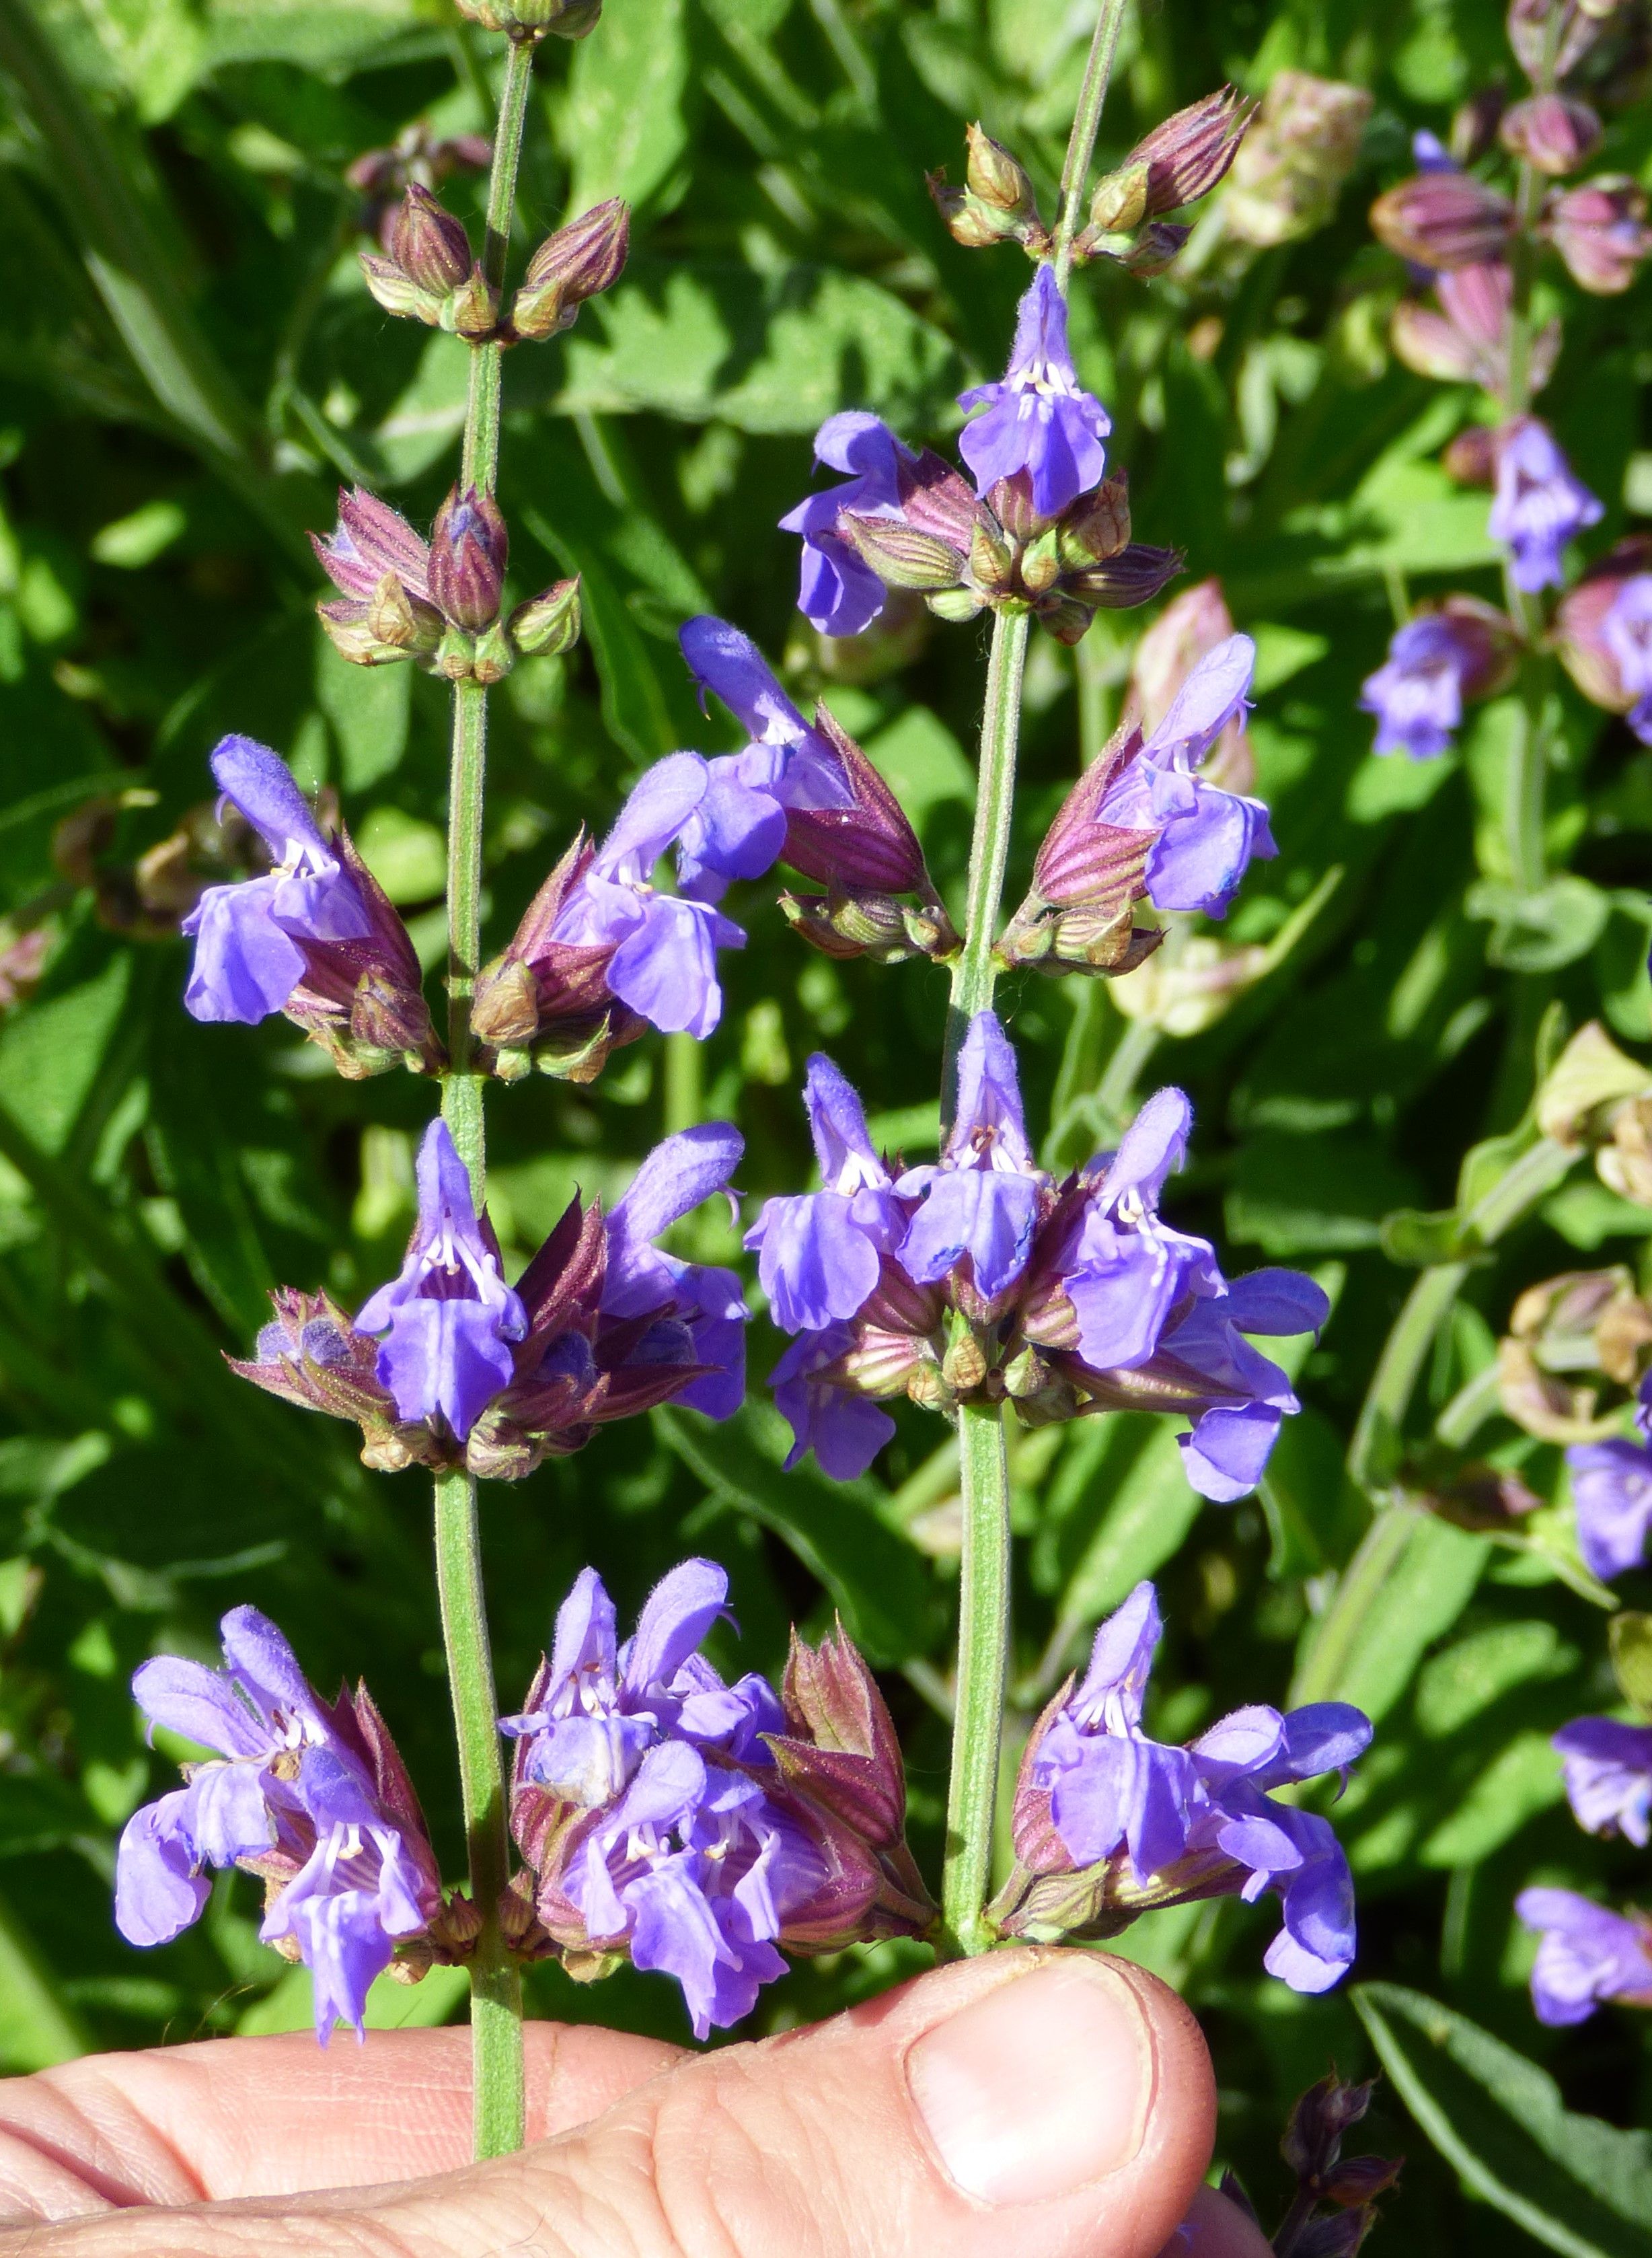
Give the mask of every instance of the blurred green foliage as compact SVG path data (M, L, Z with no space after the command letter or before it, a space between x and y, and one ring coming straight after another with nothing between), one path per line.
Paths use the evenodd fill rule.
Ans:
M301 1978L259 1944L256 1889L221 1879L208 1920L174 1947L139 1956L116 1938L108 1913L115 1836L167 1772L127 1698L131 1670L157 1647L209 1656L216 1615L255 1599L286 1628L318 1683L364 1673L398 1736L456 1871L462 1859L429 1556L428 1485L367 1476L344 1432L258 1396L223 1371L280 1280L357 1299L395 1266L430 1091L401 1076L343 1084L286 1024L197 1027L179 1007L185 948L141 904L145 862L206 795L205 754L230 728L279 747L306 785L336 792L429 965L441 943L447 698L406 669L353 671L321 636L305 528L325 528L336 481L362 479L427 520L448 480L461 415L464 348L381 315L355 264L363 203L344 167L422 119L438 133L476 131L493 46L439 0L0 0L0 940L40 928L49 944L37 990L0 1017L0 2063L308 2020ZM1482 496L1454 487L1434 458L1475 403L1427 386L1385 345L1398 267L1369 241L1365 207L1404 169L1414 124L1443 130L1452 103L1510 65L1492 0L1166 0L1127 21L1103 162L1170 110L1229 78L1259 91L1282 66L1352 79L1376 98L1358 168L1334 222L1236 275L1145 286L1093 269L1077 287L1073 327L1082 373L1115 416L1138 532L1221 577L1238 624L1257 636L1259 709L1251 725L1280 850L1241 896L1225 938L1266 943L1324 884L1307 930L1214 1026L1156 1045L1097 991L1025 981L1006 987L1034 1119L1065 1162L1116 1125L1108 1110L1159 1078L1186 1085L1200 1128L1172 1212L1229 1250L1232 1267L1279 1258L1315 1267L1337 1308L1259 1499L1219 1509L1188 1493L1167 1431L1138 1416L1025 1438L1017 1447L1022 1726L1095 1622L1145 1573L1161 1577L1171 1628L1157 1682L1161 1726L1177 1737L1244 1700L1282 1699L1371 1516L1343 1470L1380 1344L1414 1275L1382 1251L1391 1211L1448 1206L1464 1152L1518 1122L1545 1011L1604 1017L1619 1039L1652 1042L1652 756L1567 691L1550 852L1577 875L1570 917L1521 971L1487 962L1510 710L1478 709L1458 757L1417 768L1371 758L1358 690L1407 591L1498 593ZM578 569L588 640L569 660L525 664L496 698L486 882L494 946L580 822L600 828L647 760L679 744L720 750L722 718L698 714L673 642L687 614L713 609L785 655L800 694L823 688L918 822L945 889L964 870L984 643L972 628L846 649L813 643L791 610L795 547L774 529L808 480L810 434L826 414L871 408L910 437L945 442L961 385L996 366L1025 278L1017 256L952 244L924 188L923 169L957 172L975 117L1023 156L1047 193L1058 167L1091 12L1038 0L612 0L597 37L550 43L534 93L518 260L545 227L606 195L636 207L624 282L563 341L509 357L502 498L519 593ZM1371 1603L1344 1648L1308 1657L1313 1690L1365 1701L1380 1722L1376 1748L1342 1806L1361 1897L1361 1975L1442 1999L1560 2080L1569 2104L1622 2126L1652 2115L1644 2024L1619 2013L1542 2034L1510 1903L1528 1878L1634 1892L1635 1859L1572 1826L1546 1736L1565 1717L1613 1701L1604 1619L1562 1532L1546 1553L1398 1509ZM732 1430L691 1414L613 1431L484 1502L500 1694L523 1687L570 1577L595 1560L626 1610L685 1548L727 1561L750 1666L777 1665L791 1619L819 1630L834 1604L881 1668L911 1755L916 1843L932 1864L944 1790L956 1465L940 1429L907 1413L875 1478L781 1475L783 1435L761 1392ZM576 1186L610 1194L659 1133L694 1111L736 1121L748 1140L743 1189L759 1196L805 1180L798 1087L806 1054L828 1047L865 1092L879 1128L914 1159L933 1142L939 976L812 958L785 932L769 891L743 900L752 946L727 964L727 1010L703 1054L635 1047L588 1090L535 1080L491 1109L493 1214L520 1263ZM1181 1986L1206 2020L1224 2094L1222 2141L1266 2210L1281 2184L1274 2145L1288 2104L1332 2059L1348 2075L1373 2061L1349 1999L1297 1999L1258 1972L1268 1915L1227 1902L1158 1916L1124 1942ZM1600 545L1652 499L1646 294L1570 304L1564 358L1544 405L1581 475L1607 501ZM1416 1435L1481 1370L1516 1290L1585 1260L1645 1263L1652 1217L1576 1178L1490 1248L1443 1329L1412 1415ZM1025 783L1011 886L1074 770L1110 723L1140 616L1103 614L1076 655L1041 642L1029 678ZM1411 2152L1393 2229L1420 2254L1508 2247L1507 2223L1476 2203L1380 2095L1371 2145ZM675 1992L628 1972L592 1992L538 1971L536 2010L683 2034ZM764 1996L769 2027L876 1989L911 1963L890 1947L805 1968ZM1560 1455L1503 1425L1487 1431L1498 1465L1556 1495ZM459 2003L443 1978L392 1992L385 2018L441 2020ZM1645 174L1652 124L1643 108L1613 123L1606 155ZM1420 2042L1401 1991L1370 1994L1367 2021ZM695 1251L728 1259L734 1233L705 1221ZM456 178L445 196L473 224L475 181Z

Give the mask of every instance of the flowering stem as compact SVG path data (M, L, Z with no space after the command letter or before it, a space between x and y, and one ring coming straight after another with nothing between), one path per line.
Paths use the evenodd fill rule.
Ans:
M532 38L511 39L493 150L482 267L486 280L495 293L502 288L535 44ZM495 487L499 450L502 344L493 340L472 350L460 482L491 494Z
M996 1935L983 1911L990 1889L993 1834L1009 1649L1010 1539L1007 1457L1001 1406L969 1403L960 1406L958 1431L963 1508L957 1678L943 1886L943 1928L946 1948L954 1954L976 1954L990 1947Z
M462 1469L449 1468L436 1476L436 1551L443 1635L457 1742L471 1897L481 1925L471 1962L474 2152L479 2159L510 2153L521 2146L524 2135L521 1978L500 1935L499 1904L510 1876L506 1789L497 1725L497 1708L479 1554L476 1482Z
M524 2134L521 1979L501 1936L499 1908L509 1876L507 1810L481 1561L476 1481L460 1468L438 1472L435 1485L436 1553L445 1656L456 1726L471 1894L480 1926L470 1966L473 2073L473 2144L479 2158L520 2148ZM450 1068L443 1082L442 1110L481 1208L486 1182L483 1079L473 1069L470 1013L480 952L482 851L487 726L487 689L471 677L454 685L448 830L448 965ZM502 285L535 43L512 40L493 145L482 269L496 292ZM502 344L492 342L472 347L460 480L491 495L497 482Z
M1125 0L1101 0L1060 179L1053 254L1056 279L1064 292L1072 261L1072 250L1125 8Z

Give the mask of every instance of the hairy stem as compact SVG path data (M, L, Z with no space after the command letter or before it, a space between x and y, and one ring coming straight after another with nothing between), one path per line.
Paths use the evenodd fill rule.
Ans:
M457 1744L471 1897L482 1925L470 1965L473 2072L473 2145L478 2159L510 2153L521 2146L525 2132L521 1973L506 1947L500 1927L499 1905L509 1878L507 1812L479 1549L476 1482L461 1469L449 1468L436 1476L436 1551L443 1637Z
M995 618L981 735L976 801L968 875L964 947L953 969L943 1076L942 1121L949 1125L954 1110L956 1054L971 1019L991 1004L999 969L994 953L1012 820L1022 686L1030 621L1028 614L999 612Z
M943 1925L947 1948L956 1954L978 1954L995 1941L982 1908L990 1892L993 1835L1009 1650L1010 1540L1007 1457L1001 1406L969 1403L960 1408L958 1429L963 1506L958 1664L943 1885Z
M1072 250L1125 8L1125 0L1103 0L1093 34L1060 179L1053 254L1057 281L1064 291L1072 262Z
M524 2136L521 1979L500 1930L500 1900L509 1878L508 1819L480 1553L477 1485L472 1476L455 1467L436 1474L435 1491L436 1549L444 1650L457 1733L471 1894L481 1925L470 1969L473 2073L473 2143L479 2159L520 2148ZM474 1069L470 1014L479 958L487 722L487 689L472 678L454 685L448 831L448 968L450 1067L443 1083L442 1110L481 1208L486 1186L484 1080ZM496 291L502 287L534 52L531 39L511 42L493 153L483 270ZM495 341L472 348L461 481L492 494L498 471L501 344Z
M512 39L494 138L482 265L485 277L496 292L502 288L535 48L532 39ZM499 452L502 345L495 340L474 348L471 357L460 481L491 494L495 488Z

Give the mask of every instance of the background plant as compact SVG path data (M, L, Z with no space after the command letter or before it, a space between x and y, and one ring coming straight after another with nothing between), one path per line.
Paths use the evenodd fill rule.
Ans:
M256 1944L251 1885L223 1885L206 1923L160 1958L137 1961L107 1921L110 1845L125 1814L157 1785L125 1693L131 1668L154 1648L210 1652L213 1623L231 1598L254 1597L293 1635L316 1680L367 1675L429 1803L444 1867L457 1869L423 1505L358 1467L343 1435L262 1403L222 1374L218 1352L245 1352L273 1278L324 1284L351 1305L395 1268L427 1104L411 1081L348 1086L278 1020L254 1032L200 1030L177 1009L185 953L171 936L196 884L233 849L204 820L204 752L225 728L277 744L337 794L370 864L433 960L441 884L444 691L408 668L348 669L323 643L306 528L362 477L427 522L447 483L468 348L377 309L353 257L388 180L442 174L443 198L480 232L474 153L493 45L442 11L80 5L0 11L8 110L4 351L6 987L2 1027L5 2030L17 2068L90 2044L308 2019L306 1982ZM1336 195L1310 166L1211 222L1166 280L1148 286L1098 264L1080 280L1074 341L1085 381L1109 404L1138 531L1221 577L1241 627L1258 635L1261 707L1250 727L1281 859L1253 872L1225 927L1190 933L1133 1010L1072 983L1006 983L1033 1118L1064 1166L1112 1132L1159 1078L1189 1090L1202 1125L1173 1210L1236 1259L1315 1268L1338 1303L1259 1501L1221 1518L1187 1494L1168 1436L1138 1414L1027 1438L1015 1460L1022 1715L1141 1574L1166 1587L1166 1714L1173 1738L1257 1694L1304 1688L1362 1701L1380 1724L1344 1822L1363 1898L1359 1973L1444 2000L1471 2034L1368 1994L1392 2050L1421 2065L1405 2097L1493 2191L1521 2165L1506 2111L1525 2096L1499 2049L1542 2059L1577 2109L1646 2121L1641 2026L1617 2012L1556 2037L1531 2023L1509 1907L1532 1878L1634 1898L1634 1855L1573 1827L1547 1735L1582 1709L1610 1705L1602 1594L1587 1581L1559 1516L1484 1524L1487 1474L1560 1496L1559 1445L1504 1425L1430 1429L1490 1368L1520 1289L1586 1262L1634 1267L1647 1216L1574 1157L1533 1198L1485 1209L1520 1133L1559 1008L1644 1052L1652 1022L1646 977L1647 755L1556 679L1544 877L1569 874L1552 937L1504 948L1499 843L1519 707L1477 708L1457 759L1416 766L1367 756L1360 680L1379 663L1397 607L1466 588L1495 600L1486 514L1439 457L1482 417L1470 384L1431 385L1390 357L1391 309L1406 287L1364 217L1410 168L1408 132L1513 67L1499 11L1479 7L1167 11L1126 21L1102 160L1225 77L1261 94L1288 67L1368 89L1373 102ZM960 175L965 124L1014 146L1047 209L1089 22L1041 11L625 0L598 39L541 60L519 259L566 213L632 202L634 252L625 281L562 343L514 356L505 498L522 593L579 572L586 643L520 666L494 699L489 934L500 941L579 817L599 828L645 762L684 742L714 750L673 646L684 615L713 609L790 651L799 692L822 686L917 821L954 913L962 875L982 655L968 634L898 616L873 643L823 646L791 614L794 547L773 522L795 501L821 418L870 406L911 438L942 438L965 380L996 373L1026 268L952 243L923 190L920 167ZM795 1615L816 1632L832 1604L875 1661L913 1768L914 1847L935 1871L957 1474L934 1430L907 1415L875 1476L834 1487L805 1468L781 1480L776 1424L760 1401L709 1445L672 1410L497 1487L486 1524L501 1685L525 1684L558 1594L597 1559L627 1615L664 1566L694 1548L717 1551L734 1578L743 1662L776 1665ZM742 1185L756 1194L806 1182L798 1078L818 1044L888 1111L874 1126L912 1159L934 1137L940 983L833 963L783 938L779 919L748 896L727 1007L705 1049L636 1045L588 1091L538 1078L494 1109L494 1218L520 1260L576 1184L613 1192L661 1131L716 1115L748 1140ZM1152 1954L1205 2016L1232 2097L1223 2146L1259 2194L1288 2100L1335 2060L1369 2062L1346 1998L1289 1999L1258 1973L1252 1917L1230 1903L1158 1916L1128 1948ZM1649 502L1637 403L1648 344L1644 295L1579 296L1548 266L1535 287L1564 308L1564 345L1541 404L1578 474L1607 507L1590 555ZM1012 884L1086 751L1106 735L1139 622L1105 614L1072 656L1035 642ZM1406 2225L1429 2247L1507 2233L1389 2112L1380 2146L1407 2148ZM884 1980L900 1947L815 1963L765 1998L761 2015L810 2016ZM1417 1275L1438 1316L1395 1413L1360 1417L1391 1323ZM626 1975L581 1992L534 1970L535 2006L679 2028L667 1988ZM1644 108L1611 108L1599 160L1639 175L1648 157ZM1553 2185L1521 2199L1563 2222L1574 2135L1550 2132ZM385 2011L440 2014L457 2006L439 1976ZM731 1259L734 1235L702 1220L679 1251ZM1594 2247L1634 2249L1634 2228L1592 2219Z

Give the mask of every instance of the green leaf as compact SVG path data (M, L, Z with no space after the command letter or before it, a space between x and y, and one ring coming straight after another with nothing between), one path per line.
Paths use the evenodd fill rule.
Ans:
M346 794L365 791L394 772L401 763L408 743L414 670L410 664L392 664L371 668L346 663L319 628L316 636L316 699L331 728L338 752L337 780Z
M373 1980L367 1992L364 2018L366 2027L372 2029L424 2028L442 2026L456 2017L469 1989L469 1978L464 1968L436 1966L412 1985L385 1974ZM246 2008L234 2026L238 2035L255 2035L312 2031L316 2023L312 1982L308 1969L295 1966L285 1970L269 1991Z
M0 2067L11 2075L41 2070L92 2051L94 2042L71 2006L61 1998L56 1981L15 1912L0 1899Z
M1422 2129L1458 2173L1467 2190L1493 2205L1540 2242L1570 2258L1652 2258L1652 2134L1623 2131L1564 2108L1556 2082L1525 2056L1428 1996L1387 1983L1357 1986L1352 1999L1393 2084Z
M1588 953L1602 934L1611 909L1611 898L1587 879L1564 873L1535 893L1485 879L1469 887L1464 900L1468 915L1494 927L1487 952L1492 963L1517 972L1539 973L1559 969Z
M1400 1701L1428 1647L1456 1622L1473 1594L1491 1553L1490 1541L1403 1505L1384 1508L1345 1572L1331 1608L1322 1619L1293 1683L1291 1702L1333 1699L1353 1702L1377 1722Z
M1060 1621L1074 1628L1092 1624L1118 1605L1144 1577L1151 1576L1180 1548L1204 1502L1189 1487L1177 1439L1181 1423L1138 1415L1119 1415L1115 1421L1098 1417L1095 1439L1082 1438L1060 1475L1062 1485L1079 1493L1070 1511L1094 1524L1061 1594Z
M128 949L116 948L90 976L55 995L38 1000L28 1012L10 1016L0 1028L0 1102L42 1154L61 1154L96 1086L106 1059L119 1035L131 984L132 960Z
M606 13L599 37L584 39L575 51L560 122L562 144L571 167L571 216L615 195L640 207L669 181L687 146L683 101L689 84L689 58L684 0L626 0L622 8Z
M783 1538L826 1587L855 1641L872 1662L896 1665L922 1654L929 1643L929 1580L921 1556L878 1514L879 1486L869 1481L833 1482L808 1461L787 1473L780 1465L789 1438L778 1414L748 1402L733 1418L713 1428L672 1407L656 1410L652 1417L665 1441L718 1499L748 1515Z
M741 267L702 262L665 264L638 259L622 287L587 307L568 342L563 384L552 404L564 413L653 411L677 420L700 422L714 417L750 432L811 435L827 415L847 407L869 408L908 432L954 420L951 399L966 380L966 366L952 341L880 285L862 277L798 264L761 276Z

